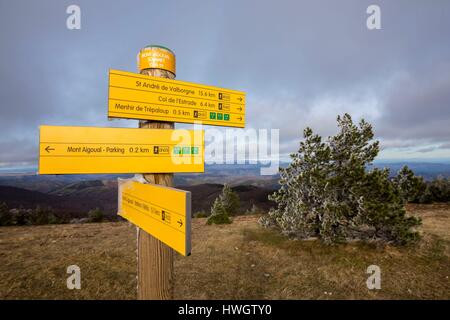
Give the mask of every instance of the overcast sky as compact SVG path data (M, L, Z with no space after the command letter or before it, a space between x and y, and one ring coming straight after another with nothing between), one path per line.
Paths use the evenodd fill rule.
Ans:
M0 0L0 111L0 167L37 165L38 125L66 125L136 127L138 122L130 120L106 121L108 68L136 72L136 53L146 44L160 44L170 48L177 54L177 79L225 87L247 92L247 123L249 128L280 128L281 154L287 154L296 150L304 127L309 126L324 136L335 133L335 117L348 111L356 120L363 117L374 125L376 137L384 148L378 159L450 158L450 1L377 0L282 1L249 0L229 1L166 1L80 1L42 0L38 1ZM71 3L81 6L81 30L67 30L66 25L66 9ZM366 26L367 8L372 3L381 7L381 30L368 30Z

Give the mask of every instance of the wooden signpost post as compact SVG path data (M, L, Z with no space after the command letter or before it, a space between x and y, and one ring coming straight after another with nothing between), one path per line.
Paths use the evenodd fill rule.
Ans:
M138 299L144 300L153 299L172 299L173 295L173 250L168 246L142 229L138 228L137 234L138 286ZM176 62L174 53L170 50L166 48L157 46L147 46L140 51L138 55L138 64L141 74L163 78L174 79L176 71L175 68ZM165 173L161 174L155 173L143 173L144 179L150 183L166 186L173 186L173 173ZM140 120L139 125L140 128L168 129L174 129L174 122L165 122Z
M243 128L245 124L245 93L238 91L175 80L175 55L171 50L164 47L152 45L144 48L137 54L139 74L110 69L109 79L108 118L139 119L139 129L116 128L40 126L39 174L141 173L145 183L135 180L119 180L118 214L137 226L138 299L171 299L173 295L173 250L188 256L191 251L191 198L189 192L172 188L174 172L204 172L204 133L200 130L174 130L174 122L193 123Z

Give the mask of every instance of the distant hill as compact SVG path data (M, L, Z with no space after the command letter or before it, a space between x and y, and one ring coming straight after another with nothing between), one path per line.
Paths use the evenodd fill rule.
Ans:
M116 215L117 209L117 177L129 178L133 175L48 175L42 176L29 173L18 174L4 173L0 177L0 202L5 202L11 207L22 206L26 208L33 208L37 205L50 206L56 211L73 216L85 216L88 211L97 207L109 215ZM273 205L266 197L279 187L278 183L279 175L267 176L260 176L261 165L242 164L244 165L206 165L204 174L175 174L174 183L176 187L192 192L192 213L203 210L209 212L211 205L220 192L223 183L229 184L240 196L242 213L254 204L265 211ZM387 162L375 161L374 167L390 169L392 175L396 174L404 164L408 165L414 172L428 180L432 180L439 176L450 177L450 163L412 162ZM283 162L279 166L286 167L289 163Z
M119 175L48 175L26 174L7 174L3 175L0 175L0 185L17 187L30 190L46 193L50 193L70 184L86 181L101 180L115 180L119 177L128 178L133 176L129 174Z
M5 202L11 208L23 206L25 208L32 208L39 204L46 206L51 206L61 200L60 197L54 196L36 191L32 191L20 188L7 186L0 186L0 202Z
M395 175L404 165L407 165L416 175L421 176L426 180L432 180L440 176L446 177L450 177L450 163L441 163L419 162L375 162L373 166L379 168L389 168L391 175Z
M6 186L0 186L0 202L5 202L9 208L17 208L22 207L26 209L33 208L39 205L45 207L51 207L57 213L62 216L79 217L84 217L90 210L98 207L108 215L112 215L116 213L117 209L117 187L111 186L107 187L98 185L96 188L79 188L78 191L70 193L66 187L61 188L67 192L63 194L53 193L46 193L28 190L21 188Z
M88 211L98 207L106 214L112 216L117 214L117 180L93 180L91 181L82 181L68 184L56 189L50 191L46 193L8 186L0 186L0 202L4 202L11 208L23 207L27 209L34 208L38 205L51 207L58 213L76 217L82 217L86 215ZM211 206L214 200L218 195L223 187L221 184L200 184L191 186L177 186L178 188L192 192L192 212L194 213L202 210L209 212ZM266 210L273 205L266 197L273 192L273 189L249 185L232 187L237 192L241 200L241 205L240 212L244 212L255 204L261 209Z
M226 183L232 186L245 185L252 185L264 188L273 189L278 188L279 174L268 176L261 176L261 165L247 164L229 164L219 165L215 164L213 165L205 165L205 173L195 174L176 174L174 178L175 185L184 186L189 186L201 184L205 184ZM11 186L46 193L62 192L60 188L73 184L85 181L101 180L102 181L115 180L119 177L128 178L133 176L129 174L117 175L44 175L44 176L28 173L16 174L0 171L0 185ZM399 161L386 162L380 161L375 161L373 167L390 169L391 175L395 175L403 165L407 165L418 175L422 176L427 180L432 180L439 176L450 177L450 162L445 162L439 163L435 162ZM279 167L284 167L288 166L288 162L282 162Z

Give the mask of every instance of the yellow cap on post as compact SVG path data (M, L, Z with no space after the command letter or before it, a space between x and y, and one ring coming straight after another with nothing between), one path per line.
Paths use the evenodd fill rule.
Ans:
M157 45L149 45L139 51L137 58L137 62L139 71L146 69L161 69L169 71L175 75L176 73L176 63L175 54L169 49L165 47Z

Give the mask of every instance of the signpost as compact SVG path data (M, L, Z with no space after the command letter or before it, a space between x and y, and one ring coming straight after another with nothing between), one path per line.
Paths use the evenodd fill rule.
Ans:
M245 127L245 93L238 91L180 81L141 75L133 73L115 70L110 70L109 77L108 117L113 118L148 119L148 120L169 121L188 123L200 122L207 125L235 127Z
M191 193L169 187L173 185L173 172L204 172L204 133L200 130L174 130L174 122L193 123L243 128L245 124L245 93L238 91L174 80L175 76L175 55L169 48L151 45L144 48L138 54L138 67L141 74L110 70L109 79L108 117L138 119L140 129L46 126L40 126L39 159L39 174L141 173L147 184L133 180L119 180L119 214L137 226L138 299L171 299L173 295L173 249L184 255L189 255L191 250Z
M165 130L149 129L141 130L129 128L66 127L62 126L40 126L39 174L82 174L156 172L204 172L204 148L203 131L185 130Z
M146 232L158 239L184 256L190 255L191 249L191 193L189 192L173 188L141 183L133 180L119 180L119 201L118 214L125 218Z
M138 274L137 285L137 291L138 299L144 300L149 299L172 299L173 295L173 276L174 254L173 249L140 228L137 228L137 270ZM150 76L171 79L175 78L175 54L169 49L158 46L147 46L138 53L138 68L142 74ZM146 181L155 184L169 186L173 186L173 173L164 174L158 173L144 173L143 176ZM139 120L139 128L174 129L174 123L170 122Z

